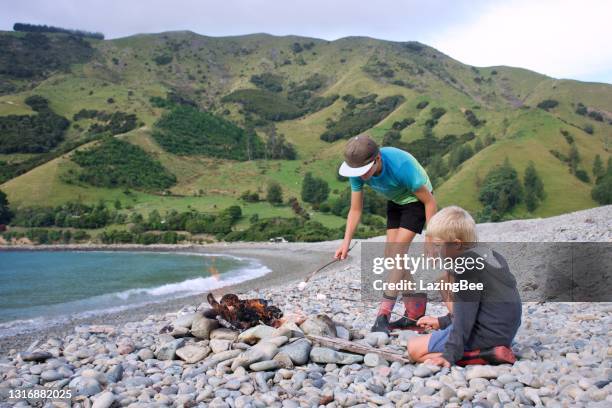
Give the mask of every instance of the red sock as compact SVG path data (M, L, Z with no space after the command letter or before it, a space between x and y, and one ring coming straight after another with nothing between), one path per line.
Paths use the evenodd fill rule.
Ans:
M405 308L405 316L412 320L417 320L425 314L427 302L427 293L410 293L403 295L403 301Z
M383 315L390 316L391 313L394 307L396 301L396 297L389 297L383 294L383 298L381 302L379 308L377 316L378 315Z

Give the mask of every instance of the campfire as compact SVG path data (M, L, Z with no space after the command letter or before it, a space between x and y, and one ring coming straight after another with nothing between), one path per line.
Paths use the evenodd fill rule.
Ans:
M217 301L212 293L209 293L207 297L208 304L213 308L205 312L205 316L209 318L216 318L224 326L231 329L242 331L260 324L263 324L274 327L279 327L282 323L283 312L278 307L268 304L268 301L264 299L247 299L241 300L236 294L227 294L223 295L220 301Z

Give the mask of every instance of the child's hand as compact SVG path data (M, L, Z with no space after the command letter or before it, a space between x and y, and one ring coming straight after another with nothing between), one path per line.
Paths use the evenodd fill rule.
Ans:
M417 321L416 325L428 329L438 330L440 328L439 324L438 319L437 317L429 316L423 316Z
M450 363L445 359L442 357L435 357L425 361L425 364L429 364L438 366L443 367L450 367Z

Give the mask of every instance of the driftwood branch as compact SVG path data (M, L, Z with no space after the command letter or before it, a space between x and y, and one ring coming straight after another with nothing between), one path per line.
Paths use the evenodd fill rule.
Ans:
M395 361L408 364L412 364L412 361L402 356L402 354L367 346L346 340L341 339L315 335L305 335L308 339L322 346L329 347L339 351L349 351L358 354L364 355L370 353L376 354L388 361L395 362Z

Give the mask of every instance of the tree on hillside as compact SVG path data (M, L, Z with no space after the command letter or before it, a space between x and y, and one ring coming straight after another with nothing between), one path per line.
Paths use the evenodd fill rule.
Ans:
M266 197L267 201L274 205L283 203L283 195L282 188L279 183L275 182L271 182L268 184L267 191L267 195Z
M599 154L597 154L594 159L592 171L593 175L596 180L605 175L605 173L606 173L604 168L603 163Z
M487 218L494 221L499 220L506 213L512 210L523 198L523 190L516 171L506 157L504 164L489 171L484 180L480 189L479 200L485 207L483 213L487 214Z
M575 113L576 113L583 116L587 114L588 112L587 108L584 104L579 102L575 111Z
M538 103L537 107L544 110L548 110L554 108L559 105L558 101L551 99L547 99Z
M230 220L232 224L239 220L242 216L242 210L240 206L236 205L233 205L222 211L220 215L221 217L225 216L226 217Z
M592 190L592 198L600 204L605 205L612 204L612 158L608 158L607 167L605 174L597 179L596 183Z
M448 168L452 170L457 168L460 164L472 157L474 153L471 146L467 144L461 145L463 146L458 146L451 151L448 160Z
M8 224L13 217L13 214L9 208L9 203L6 194L0 190L0 224Z
M35 32L42 33L40 32L51 33L62 33L74 35L82 37L87 37L102 40L104 39L104 34L99 32L91 32L82 30L68 29L52 26L31 24L27 23L18 23L20 22L14 24L13 29L14 31L27 32Z
M434 155L427 167L427 172L434 187L434 188L440 185L443 180L443 178L447 175L449 170L445 162L440 155Z
M534 164L531 160L525 171L524 181L525 191L525 199L527 208L530 212L534 211L537 207L540 201L544 199L545 195L543 183L536 170Z
M309 171L305 176L302 186L302 190L301 195L304 202L315 204L319 204L326 200L329 194L329 188L328 183L324 180L320 178L313 177Z
M268 137L266 144L265 153L267 159L279 159L292 160L296 159L297 154L294 145L286 141L284 135L276 133L276 127L272 124L265 128L265 131Z
M570 169L571 174L575 174L579 163L580 161L580 156L577 148L575 144L573 143L572 142L570 149L568 157L568 162Z
M592 190L592 198L600 204L605 205L612 204L612 173L608 173L600 178Z

